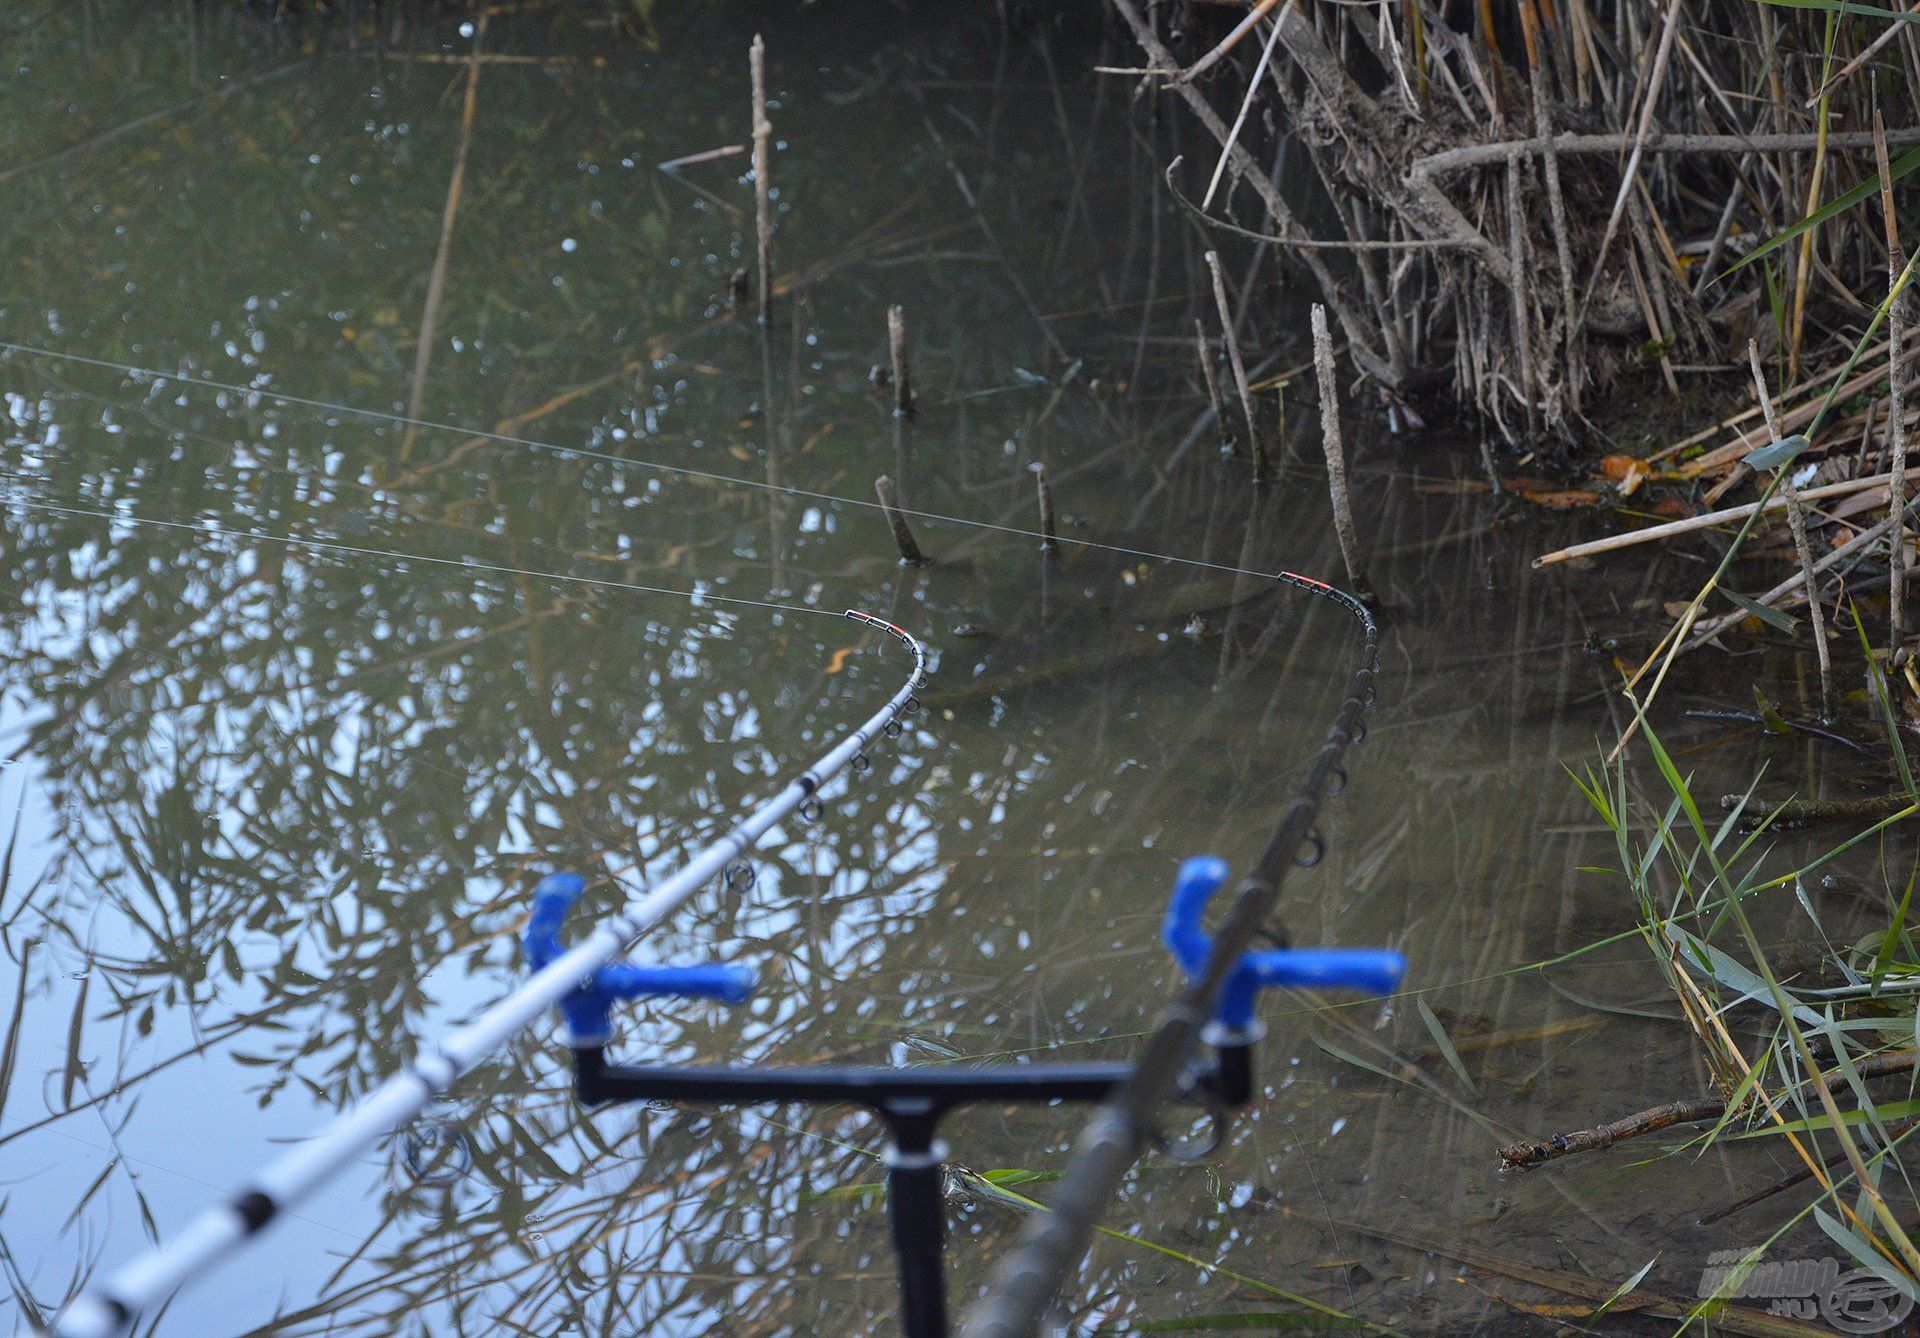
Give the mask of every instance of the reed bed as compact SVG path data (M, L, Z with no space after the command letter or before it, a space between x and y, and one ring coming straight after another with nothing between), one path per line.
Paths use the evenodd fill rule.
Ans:
M1792 386L1845 357L1887 286L1890 233L1882 222L1874 112L1886 110L1889 198L1920 163L1910 90L1920 69L1920 25L1813 0L1790 7L1751 0L1523 0L1511 5L1332 5L1264 0L1216 22L1214 6L1178 31L1168 10L1111 0L1143 51L1149 82L1183 100L1214 140L1179 177L1191 178L1180 198L1214 224L1258 233L1289 249L1328 305L1356 363L1391 397L1453 398L1485 415L1507 440L1592 437L1618 409L1609 392L1651 380L1682 406L1735 381L1751 337Z

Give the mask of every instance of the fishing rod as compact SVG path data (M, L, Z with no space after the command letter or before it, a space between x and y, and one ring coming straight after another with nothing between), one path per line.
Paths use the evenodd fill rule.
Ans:
M517 989L397 1072L317 1135L264 1167L232 1200L204 1209L167 1243L151 1249L81 1296L56 1319L50 1332L60 1338L106 1338L124 1332L141 1315L242 1247L281 1214L303 1201L383 1137L403 1127L452 1084L620 956L634 940L718 876L789 814L817 815L819 791L880 737L899 734L904 716L917 712L927 673L925 649L909 632L871 614L847 609L845 617L891 636L910 651L914 666L904 685L874 714L720 838L573 947L551 958ZM703 983L710 997L727 997L738 988L736 975L693 967L705 977L681 977L676 988Z
M1201 1106L1212 1118L1208 1142L1167 1150L1183 1161L1208 1156L1222 1144L1231 1116L1251 1103L1257 1092L1255 1046L1264 1031L1254 1011L1259 990L1277 986L1347 989L1380 996L1399 987L1406 961L1398 951L1368 948L1249 949L1252 935L1265 921L1285 870L1311 839L1316 863L1323 848L1312 830L1313 812L1338 773L1339 756L1364 733L1360 715L1372 693L1378 631L1363 604L1330 586L1290 574L1284 580L1355 610L1368 634L1360 672L1303 793L1242 891L1217 939L1202 927L1206 905L1229 878L1225 862L1205 855L1182 862L1162 928L1164 945L1195 983L1155 1033L1141 1061L1004 1063L973 1066L810 1065L629 1065L609 1061L610 1012L617 1000L665 995L744 1002L755 990L755 973L744 965L656 966L622 962L602 966L559 1001L578 1100L586 1107L666 1102L703 1105L852 1104L865 1108L885 1130L886 1198L897 1270L901 1332L908 1338L945 1338L949 1332L944 1274L947 1149L937 1135L944 1116L965 1105L1105 1103L1093 1127L1113 1126L1118 1110L1134 1140L1125 1150L1104 1154L1096 1170L1117 1180L1151 1141L1167 1148L1154 1126L1162 1106L1175 1102ZM534 970L562 956L561 928L584 884L578 875L562 872L541 882L525 932L525 956ZM1106 1201L1087 1192L1086 1171L1074 1169L1066 1187L1092 1206L1089 1229ZM1031 1332L1055 1291L1051 1281L1038 1284L1039 1307L1009 1332ZM1196 1063L1194 1041L1204 1041L1211 1053Z
M1038 1333L1062 1285L1086 1254L1101 1217L1130 1168L1152 1142L1160 1110L1178 1098L1200 1042L1247 1051L1262 1029L1251 1009L1252 992L1266 981L1247 952L1270 918L1287 873L1295 864L1316 864L1325 846L1314 825L1324 800L1346 785L1341 763L1348 748L1365 738L1364 714L1375 698L1379 631L1371 612L1359 598L1314 579L1284 572L1279 579L1346 608L1361 624L1365 643L1349 689L1302 788L1286 808L1264 852L1236 892L1223 923L1209 944L1187 938L1177 953L1192 980L1163 1011L1130 1075L1086 1123L1045 1211L1029 1219L1012 1252L995 1267L985 1297L970 1310L963 1329L968 1338L1023 1338Z

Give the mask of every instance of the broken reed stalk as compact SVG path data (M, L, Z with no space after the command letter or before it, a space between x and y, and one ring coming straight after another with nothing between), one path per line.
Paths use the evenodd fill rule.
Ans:
M770 319L772 288L770 181L770 149L771 127L767 114L764 66L764 45L761 35L756 34L749 49L752 89L752 159L755 185L759 280L758 303L759 320L764 324Z
M1536 569L1572 559L1589 557L1650 542L1657 542L1682 534L1743 520L1759 509L1769 512L1786 509L1786 498L1776 495L1762 508L1756 503L1747 503L1562 548L1533 558L1531 565ZM1888 472L1806 489L1799 494L1803 502L1846 496L1888 485L1892 477Z
M1887 536L1896 524L1904 520L1905 512L1898 516L1890 516L1848 539L1814 562L1813 571L1816 576L1848 560ZM1680 629L1681 643L1669 659L1695 650L1711 642L1725 630L1751 615L1741 608L1715 619L1699 619L1696 607L1694 619L1688 619L1686 629ZM1801 571L1796 571L1753 602L1784 610L1794 598L1803 598L1807 595Z
M1249 383L1234 328L1217 251L1208 250L1204 256L1211 272L1212 284L1225 344L1244 416L1253 463L1253 482L1257 485L1264 484L1268 477L1268 465L1265 447L1259 432Z
M1035 475L1038 504L1042 534L1042 550L1048 557L1058 557L1059 551L1055 510L1046 465L1037 462L1032 468Z
M1903 331L1900 274L1903 267L1897 215L1894 204L1886 134L1878 106L1873 112L1873 131L1886 245L1889 290L1892 295L1887 315L1889 372L1889 427L1891 455L1889 511L1895 522L1890 539L1890 665L1900 663L1904 637L1904 586L1906 549L1905 518L1907 445L1903 393Z
M915 540L904 515L899 511L894 484L890 477L883 475L875 480L875 491L891 530L902 561L909 564L922 565L928 561Z
M1808 599L1809 616L1817 653L1821 684L1821 716L1828 716L1831 704L1831 666L1825 631L1824 611L1814 576L1813 562L1806 532L1805 508L1791 476L1794 462L1788 461L1781 465L1781 490L1786 498L1789 523ZM1771 437L1780 441L1778 421L1765 376L1756 342L1750 339L1748 345L1750 368Z
M1194 325L1197 354L1210 407L1214 414L1220 436L1222 453L1231 453L1232 447L1231 437L1227 425L1227 417L1216 372L1201 318L1195 316Z
M1320 394L1323 441L1336 534L1348 575L1349 587L1358 598L1367 599L1371 594L1359 555L1358 543L1352 516L1344 450L1339 426L1337 393L1332 348L1325 307L1315 303L1311 315L1314 356Z
M917 406L911 384L903 306L896 304L889 307L887 315L891 371L894 389L894 413L900 417L912 417Z

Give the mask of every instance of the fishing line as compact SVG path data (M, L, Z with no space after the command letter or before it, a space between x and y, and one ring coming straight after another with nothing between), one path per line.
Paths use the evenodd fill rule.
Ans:
M1284 880L1294 866L1315 863L1325 848L1315 823L1335 780L1345 783L1340 763L1349 747L1365 738L1364 714L1374 699L1380 629L1369 608L1353 595L1305 577L1290 582L1341 605L1356 617L1364 645L1347 693L1305 782L1285 809L1262 855L1242 883L1207 951L1205 966L1161 1012L1128 1079L1085 1123L1044 1213L1029 1221L1012 1250L994 1267L987 1292L970 1310L964 1329L967 1338L1025 1338L1039 1332L1056 1295L1083 1260L1101 1220L1131 1167L1156 1138L1159 1113L1174 1100L1230 977L1276 907Z
M320 399L124 363L96 357L0 340L0 351L36 356L144 377L366 418L396 426L424 428L574 458L674 475L777 495L885 512L879 501L807 489L582 447L566 446L534 439ZM1082 548L1232 574L1275 578L1282 574L1122 545L1076 538L1063 541ZM1043 531L896 505L898 514L929 521L1043 541L1048 538Z
M111 522L156 527L218 537L266 541L315 550L466 569L490 574L513 575L639 593L675 596L695 603L714 602L834 617L845 615L825 608L700 591L692 591L497 564L468 559L444 558L397 550L387 550L338 542L274 534L253 530L236 530L205 524L176 521L30 501L13 496L8 504L29 510L100 519Z
M169 1242L148 1251L67 1308L53 1331L66 1337L120 1333L183 1284L239 1248L283 1211L310 1196L366 1149L414 1119L427 1105L733 863L784 817L817 808L817 791L919 705L915 694L925 683L926 651L908 631L875 616L849 609L842 615L899 639L913 655L913 671L887 704L723 836L483 1013L386 1080L321 1133L267 1165L232 1201L204 1210ZM1078 540L1083 548L1282 582L1343 606L1360 621L1366 643L1350 689L1303 788L1287 809L1267 848L1236 896L1205 968L1160 1018L1132 1075L1086 1127L1047 1214L1029 1224L969 1327L982 1335L1031 1333L1060 1283L1083 1256L1099 1218L1127 1170L1153 1137L1156 1114L1173 1096L1225 981L1273 909L1289 866L1316 862L1324 845L1313 824L1347 747L1361 739L1378 663L1378 626L1364 602L1324 582L1287 571L1267 572L1114 544ZM449 424L0 340L0 349L390 423L465 434L483 440L792 497L886 511L880 503ZM411 562L731 605L834 616L827 609L299 537L24 500L7 499L22 509L401 562ZM1040 531L902 507L916 518L1027 538L1046 538Z

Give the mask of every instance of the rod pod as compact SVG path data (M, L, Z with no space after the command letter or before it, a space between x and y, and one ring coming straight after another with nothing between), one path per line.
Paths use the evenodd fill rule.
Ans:
M980 1068L857 1066L758 1068L739 1066L635 1066L607 1062L610 1004L618 998L678 994L741 1003L752 990L753 973L737 966L649 967L620 963L607 966L560 1002L579 1100L586 1106L658 1101L705 1104L859 1104L878 1117L887 1129L886 1166L891 1237L898 1268L902 1332L909 1338L945 1338L949 1331L944 1279L945 1207L941 1119L955 1107L978 1103L1102 1102L1134 1074L1131 1062L1001 1065ZM1189 1075L1181 1094L1214 1112L1216 1140L1198 1155L1209 1155L1223 1136L1227 1114L1250 1103L1255 1087L1253 1048L1263 1029L1251 1010L1259 989L1281 984L1391 992L1406 967L1401 954L1383 949L1280 949L1242 955L1204 1036L1214 1055ZM1182 864L1163 928L1163 938L1184 971L1204 971L1213 944L1199 923L1207 901L1226 879L1227 865L1214 857L1198 857ZM575 874L544 879L526 932L528 957L537 963L560 952L558 929L583 883Z

